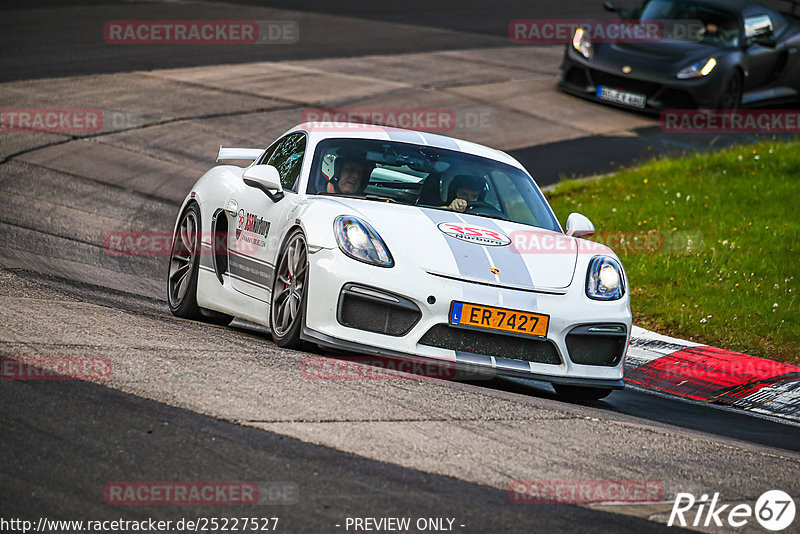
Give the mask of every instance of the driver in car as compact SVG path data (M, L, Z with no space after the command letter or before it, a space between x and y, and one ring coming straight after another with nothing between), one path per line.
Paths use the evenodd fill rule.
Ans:
M448 204L442 208L454 211L464 212L470 202L483 201L489 188L484 179L476 176L466 175L457 175L453 179L449 187Z
M369 164L365 157L354 155L343 155L336 158L334 165L334 173L326 188L327 192L332 194L361 195L369 182L369 178L373 165Z

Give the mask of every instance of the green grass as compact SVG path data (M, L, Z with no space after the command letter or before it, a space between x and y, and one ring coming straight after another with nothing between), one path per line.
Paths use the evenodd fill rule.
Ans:
M603 242L603 231L649 234L653 242L666 244L639 249L615 246L629 277L634 324L665 334L754 355L792 363L800 363L800 324L798 299L800 267L800 142L770 142L741 146L719 152L660 159L595 180L571 180L562 182L546 196L563 223L569 213L577 211L591 218Z

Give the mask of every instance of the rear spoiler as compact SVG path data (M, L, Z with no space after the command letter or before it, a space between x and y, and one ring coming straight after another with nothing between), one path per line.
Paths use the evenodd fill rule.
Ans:
M264 151L263 149L245 148L225 148L220 144L218 155L216 159L217 162L223 160L256 160Z

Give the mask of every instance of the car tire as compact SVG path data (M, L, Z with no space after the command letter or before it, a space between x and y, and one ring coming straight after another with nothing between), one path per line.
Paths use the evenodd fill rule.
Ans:
M565 398L573 400L598 400L607 397L613 390L609 388L598 388L578 386L558 384L553 384L553 387L558 395Z
M303 349L307 345L301 339L302 328L305 322L305 317L307 297L308 263L308 249L305 236L300 229L296 229L286 238L276 265L270 305L270 318L269 322L273 340L279 347L295 349Z
M192 319L223 326L228 325L233 320L232 316L218 312L201 308L197 305L197 283L200 253L200 210L197 204L193 203L187 207L182 215L173 237L168 269L167 294L170 311L176 316L188 319Z
M740 109L743 90L743 78L740 72L737 69L728 79L723 86L723 89L717 101L717 109L733 110Z

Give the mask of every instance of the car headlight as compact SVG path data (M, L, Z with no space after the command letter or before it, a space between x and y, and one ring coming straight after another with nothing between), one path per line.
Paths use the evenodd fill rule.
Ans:
M359 261L382 267L393 267L394 261L386 245L376 231L367 223L358 218L351 216L338 216L334 222L334 232L340 249L348 256Z
M711 57L694 63L680 70L677 75L677 78L682 79L686 79L702 77L708 75L713 70L717 63L715 58Z
M598 256L593 258L590 262L587 274L586 289L586 294L590 299L599 300L616 300L622 298L625 293L624 281L622 269L619 263L613 258L606 256Z
M588 59L591 57L593 52L592 45L587 36L584 29L579 27L575 31L572 41L573 48L579 52L584 57Z

